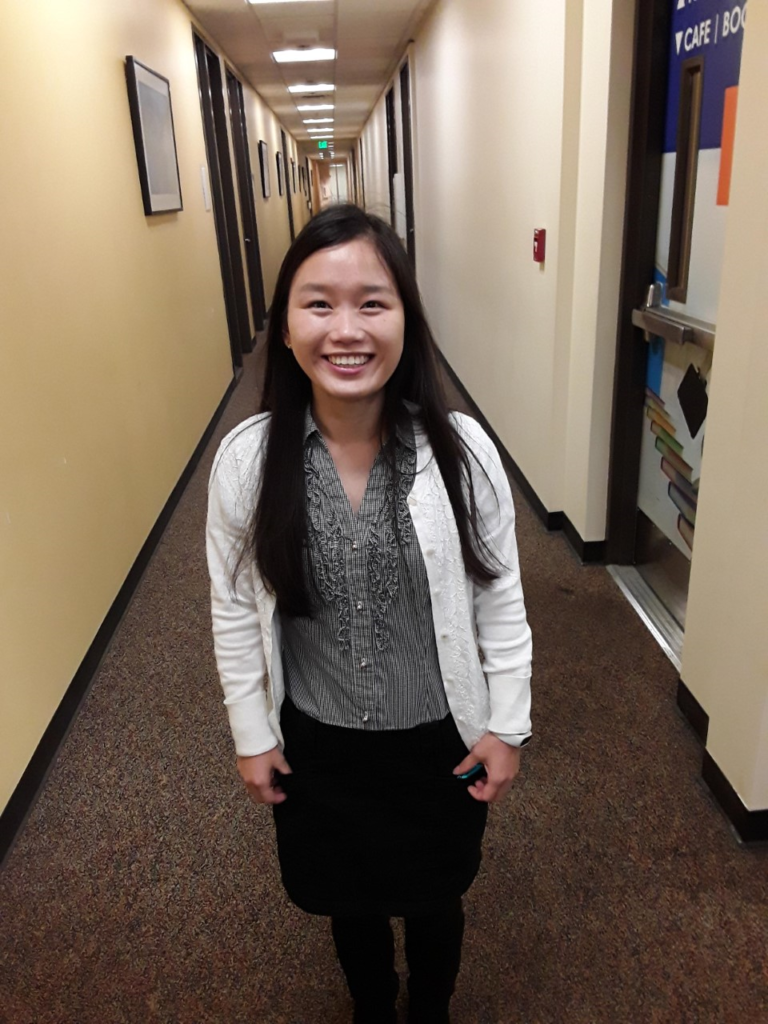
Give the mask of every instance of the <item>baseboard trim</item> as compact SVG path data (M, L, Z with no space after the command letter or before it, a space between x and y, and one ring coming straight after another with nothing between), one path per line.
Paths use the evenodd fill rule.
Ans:
M682 678L678 678L677 693L677 706L702 744L706 744L709 725L709 716L692 693L687 687Z
M768 841L768 809L753 811L747 809L730 783L709 753L705 750L702 766L702 777L716 801L730 822L742 843L755 843Z
M586 564L605 564L605 541L599 541L585 542L567 516L563 514L562 530L574 550L582 562Z
M562 531L582 563L603 564L605 559L605 541L585 542L563 511L550 512L545 506L519 466L512 457L442 352L440 352L441 361L447 374L485 431L490 436L497 448L505 467L546 529L551 532Z
M8 803L0 816L0 864L11 849L33 807L94 678L102 658L129 604L147 566L186 487L204 452L242 374L238 373L231 381L220 403L140 551L84 658L77 670Z

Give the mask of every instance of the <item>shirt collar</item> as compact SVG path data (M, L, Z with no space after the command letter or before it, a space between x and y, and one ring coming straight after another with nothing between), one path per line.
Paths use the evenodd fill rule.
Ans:
M396 430L397 441L404 446L412 450L416 450L416 442L414 429L412 421L404 424L399 424ZM315 434L319 437L323 437L315 421L311 411L311 406L308 405L305 412L303 439L305 445L310 438Z

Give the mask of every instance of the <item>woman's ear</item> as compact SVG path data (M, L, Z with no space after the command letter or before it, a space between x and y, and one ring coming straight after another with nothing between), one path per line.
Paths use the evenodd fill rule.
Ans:
M288 349L292 349L290 336L287 330L283 334L283 340L285 345Z

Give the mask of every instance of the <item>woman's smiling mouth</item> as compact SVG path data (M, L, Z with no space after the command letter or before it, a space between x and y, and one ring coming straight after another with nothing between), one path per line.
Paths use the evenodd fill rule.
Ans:
M353 366L351 367L361 366L368 362L372 357L371 355L362 354L358 355L330 355L325 357L333 366Z

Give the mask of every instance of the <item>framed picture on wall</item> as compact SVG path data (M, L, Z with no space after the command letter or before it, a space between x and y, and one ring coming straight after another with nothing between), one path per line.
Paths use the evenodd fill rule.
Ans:
M268 158L268 144L261 139L258 144L259 158L261 179L262 193L264 198L269 198L271 194L269 165Z
M291 173L293 193L295 194L297 192L296 173L296 167L295 160L291 157Z
M282 153L278 151L276 154L276 162L277 174L278 192L281 197L283 194L283 183L284 179L283 170L283 162Z
M127 56L125 62L129 104L145 215L151 215L179 211L183 209L171 101L169 81L131 56Z

